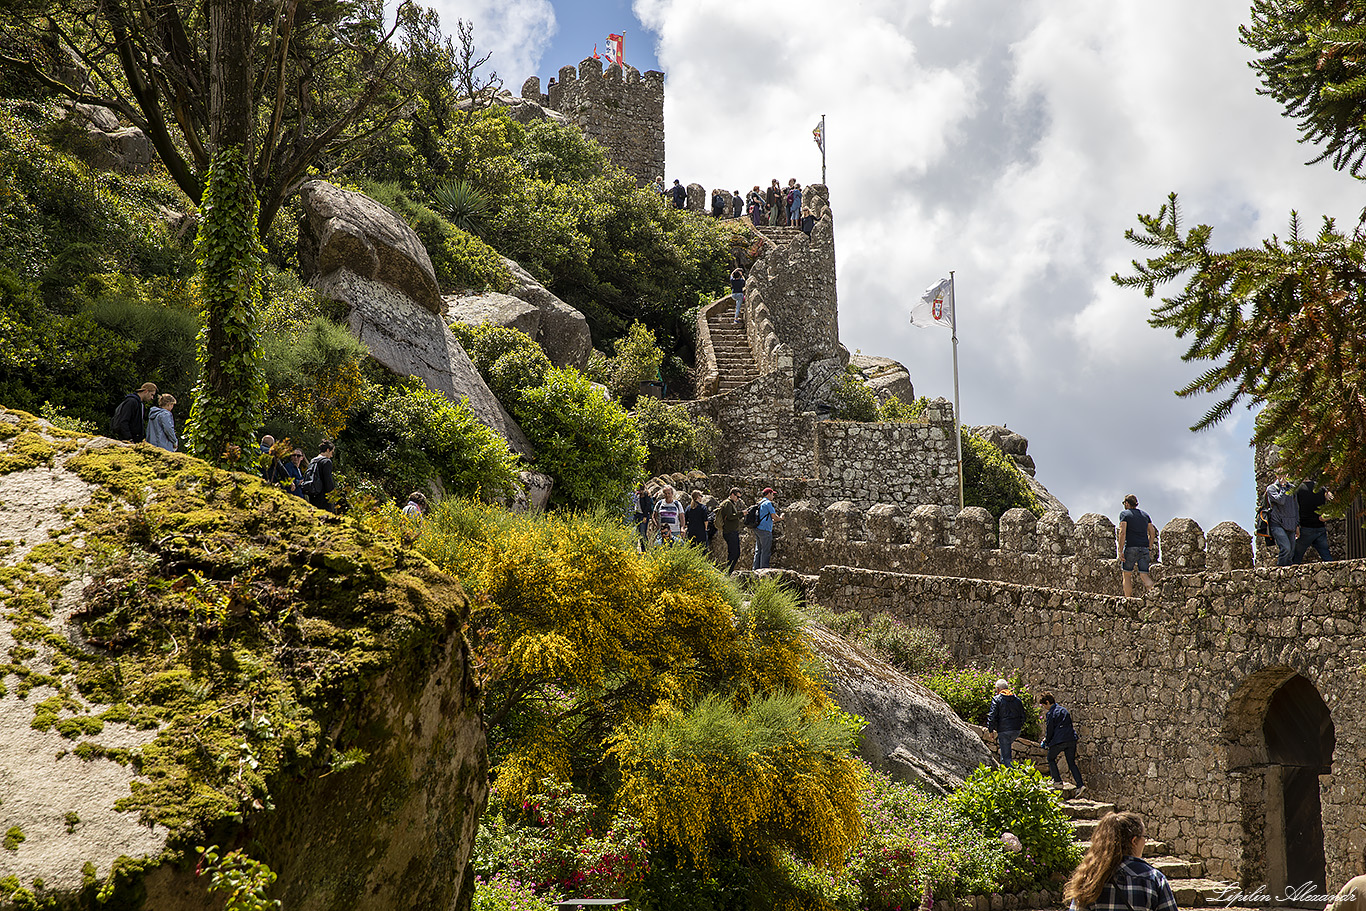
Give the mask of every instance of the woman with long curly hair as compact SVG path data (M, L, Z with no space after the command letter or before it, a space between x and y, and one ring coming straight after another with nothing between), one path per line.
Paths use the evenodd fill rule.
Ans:
M1177 904L1168 881L1164 875L1142 860L1146 837L1142 818L1133 812L1109 813L1100 820L1085 856L1065 887L1064 898L1071 901L1071 911L1177 911Z

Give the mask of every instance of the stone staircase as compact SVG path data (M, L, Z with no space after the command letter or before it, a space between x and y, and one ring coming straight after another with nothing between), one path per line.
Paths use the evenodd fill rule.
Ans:
M764 226L754 230L766 239L778 246L786 245L803 233L799 227L778 227Z
M751 351L743 323L739 324L733 322L733 307L720 309L708 317L707 321L719 379L718 394L738 388L759 377L758 368Z
M1224 884L1204 877L1203 861L1182 859L1171 855L1169 843L1150 838L1146 843L1144 859L1168 878L1180 908L1204 907L1213 904L1212 899L1224 890ZM1066 780L1060 793L1064 810L1070 819L1075 839L1083 850L1089 849L1091 837L1102 817L1117 809L1114 803L1072 796L1076 788ZM1045 752L1033 742L1021 739L1013 744L1013 759L1034 764L1046 779L1050 778ZM989 749L995 754L995 745L987 738L985 729L977 728ZM1063 757L1058 757L1065 775L1067 771ZM1049 898L1058 898L1057 892Z

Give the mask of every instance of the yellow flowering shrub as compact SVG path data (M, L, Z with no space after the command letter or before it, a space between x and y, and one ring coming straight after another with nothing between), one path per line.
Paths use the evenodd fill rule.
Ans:
M617 798L622 807L640 819L649 838L682 849L703 870L720 857L773 865L784 851L821 864L837 864L864 833L859 801L866 788L864 769L851 752L851 731L829 715L812 711L809 702L799 694L779 694L758 697L739 710L721 696L708 695L686 712L661 705L649 722L620 732L613 750L623 775Z

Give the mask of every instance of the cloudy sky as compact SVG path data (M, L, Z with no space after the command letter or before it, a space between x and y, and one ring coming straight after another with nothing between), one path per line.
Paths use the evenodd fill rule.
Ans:
M1247 411L1199 436L1188 431L1212 401L1178 399L1171 393L1200 372L1180 359L1184 344L1147 324L1148 300L1109 281L1139 253L1122 238L1139 212L1155 212L1171 191L1180 192L1188 224L1211 223L1216 245L1227 249L1284 231L1291 208L1313 223L1326 213L1352 224L1362 204L1353 182L1325 165L1304 166L1313 155L1274 102L1259 95L1237 27L1247 19L1248 0L745 0L582 0L442 0L443 21L469 17L514 92L526 75L548 76L589 53L609 31L627 30L627 63L666 72L667 177L734 189L789 176L807 184L820 178L820 156L809 132L823 113L828 119L828 179L836 221L841 334L846 346L907 363L918 394L953 398L950 333L908 325L908 308L927 285L956 270L962 412L966 423L1004 423L1028 437L1040 478L1077 516L1092 510L1116 517L1124 493L1135 492L1159 526L1174 516L1192 516L1206 529L1229 518L1248 528L1253 492Z

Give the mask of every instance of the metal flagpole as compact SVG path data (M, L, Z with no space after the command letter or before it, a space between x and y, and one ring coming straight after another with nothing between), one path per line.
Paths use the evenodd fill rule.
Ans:
M822 114L821 129L822 143L821 141L822 161L822 185L826 185L826 150L827 138L825 122L826 122L826 115Z
M950 270L950 298L953 302L952 340L953 360L954 389L955 433L957 445L959 509L964 509L964 488L963 461L959 396L958 361L957 349L958 343L956 327L957 323L957 303L954 271Z

